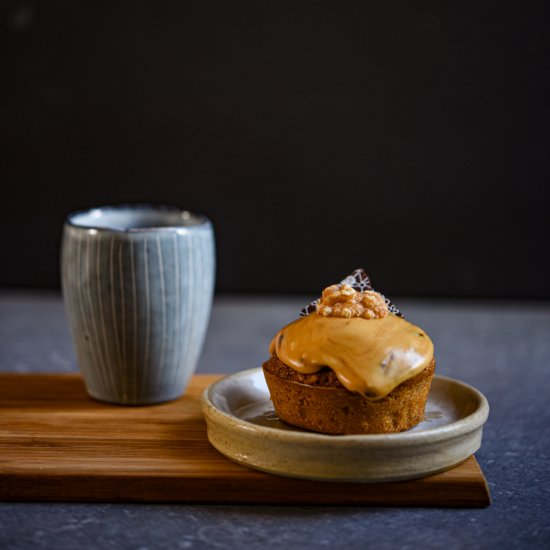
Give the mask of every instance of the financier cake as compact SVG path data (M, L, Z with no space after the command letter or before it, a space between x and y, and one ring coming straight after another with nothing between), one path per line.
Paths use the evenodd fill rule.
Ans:
M275 410L280 419L292 425L326 434L370 434L398 432L410 429L423 420L426 402L435 367L433 343L424 331L405 320L397 308L382 295L372 289L369 278L363 270L357 270L341 283L327 287L320 298L302 311L302 316L279 331L272 340L270 347L271 358L263 364L263 370Z

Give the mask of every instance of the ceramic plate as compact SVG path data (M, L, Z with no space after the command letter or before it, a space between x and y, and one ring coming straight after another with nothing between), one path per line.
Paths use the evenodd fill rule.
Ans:
M480 448L482 428L488 416L489 407L486 399L478 390L450 378L435 375L430 391L424 421L411 430L395 434L338 436L318 434L290 426L278 419L271 404L269 392L261 368L255 368L226 377L207 388L202 396L201 404L207 423L209 441L216 449L229 458L242 464L266 472L293 477L320 480L377 482L410 479L421 477L448 469L463 461Z

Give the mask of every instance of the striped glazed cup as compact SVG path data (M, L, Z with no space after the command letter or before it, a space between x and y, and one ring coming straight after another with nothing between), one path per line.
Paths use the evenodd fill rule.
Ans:
M175 399L183 393L196 367L205 337L212 303L215 274L215 248L212 224L206 217L171 206L124 205L97 208L68 215L64 227L61 260L63 296L79 365L89 394L98 400L125 405L141 405L157 403Z

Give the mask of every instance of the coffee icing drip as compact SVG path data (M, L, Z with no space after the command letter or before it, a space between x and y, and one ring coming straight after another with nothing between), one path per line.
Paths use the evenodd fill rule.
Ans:
M303 374L312 374L326 367L331 368L342 385L348 390L360 393L368 399L374 400L383 398L399 385L422 371L432 361L434 349L432 341L424 331L405 320L397 307L384 297L390 314L384 317L372 319L357 317L350 318L323 316L316 312L317 299L303 309L299 318L279 331L270 343L270 352L286 365ZM340 282L360 292L374 290L369 277L363 269L358 269Z
M433 343L424 331L404 319L391 314L383 318L376 319L324 317L314 313L300 318L280 330L271 342L270 349L271 354L276 356L286 365L303 374L312 374L327 366L333 370L342 385L348 390L361 393L369 399L380 399L387 395L401 383L419 373L429 364L433 357Z

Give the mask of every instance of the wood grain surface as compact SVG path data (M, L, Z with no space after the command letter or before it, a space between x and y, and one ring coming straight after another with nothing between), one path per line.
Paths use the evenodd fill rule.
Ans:
M0 374L0 501L102 501L295 504L482 507L491 504L486 479L473 456L452 470L418 480L377 484L320 482L292 479L259 472L234 463L217 452L208 442L205 423L199 405L199 398L203 390L220 376L200 375L194 377L184 397L167 404L143 407L123 407L96 402L87 396L81 377L77 375Z

